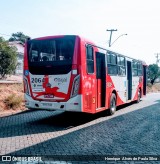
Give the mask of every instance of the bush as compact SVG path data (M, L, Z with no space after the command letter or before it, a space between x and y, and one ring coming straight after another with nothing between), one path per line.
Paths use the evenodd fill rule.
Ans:
M20 106L23 100L22 101L22 97L18 96L16 96L13 94L9 96L5 99L5 102L8 107L8 108L12 109L10 108L15 109Z
M1 79L6 78L4 77L8 74L12 74L15 70L17 65L17 54L16 49L17 51L16 47L13 47L9 46L8 42L6 41L1 37L0 38L0 78L3 78Z

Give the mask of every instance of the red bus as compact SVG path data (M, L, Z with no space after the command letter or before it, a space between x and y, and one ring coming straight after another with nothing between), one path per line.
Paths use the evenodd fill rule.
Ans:
M92 113L96 113L108 109L110 114L114 114L117 106L134 101L139 102L142 96L146 95L146 64L143 62L105 49L97 46L93 43L79 36L71 35L51 36L27 40L25 45L24 62L24 82L25 104L27 108L31 108L53 110L57 110Z

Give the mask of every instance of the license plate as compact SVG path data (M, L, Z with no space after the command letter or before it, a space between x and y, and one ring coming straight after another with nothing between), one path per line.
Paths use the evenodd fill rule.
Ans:
M48 95L44 95L44 98L54 98L54 96L49 94Z
M43 106L47 106L51 107L53 105L50 103L42 103Z

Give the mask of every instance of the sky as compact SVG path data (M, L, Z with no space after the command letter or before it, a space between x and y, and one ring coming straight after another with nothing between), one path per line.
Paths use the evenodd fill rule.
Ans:
M160 1L158 0L95 0L29 0L25 1L19 0L0 0L0 36L3 36L7 40L12 33L21 32L33 38L62 34L73 35L80 35L96 43L97 45L136 59L140 59L144 61L148 64L152 64L156 62L155 54L160 53ZM115 42L110 48L108 44L110 33L106 31L108 29L117 29L117 31L113 32L111 43Z

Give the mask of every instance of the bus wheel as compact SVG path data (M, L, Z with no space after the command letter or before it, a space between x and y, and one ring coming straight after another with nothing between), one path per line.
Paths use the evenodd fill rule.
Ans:
M137 97L138 95L136 102L139 103L141 98L141 92L139 88L138 93Z
M113 92L111 96L110 103L109 114L112 115L116 112L116 97L114 93Z

